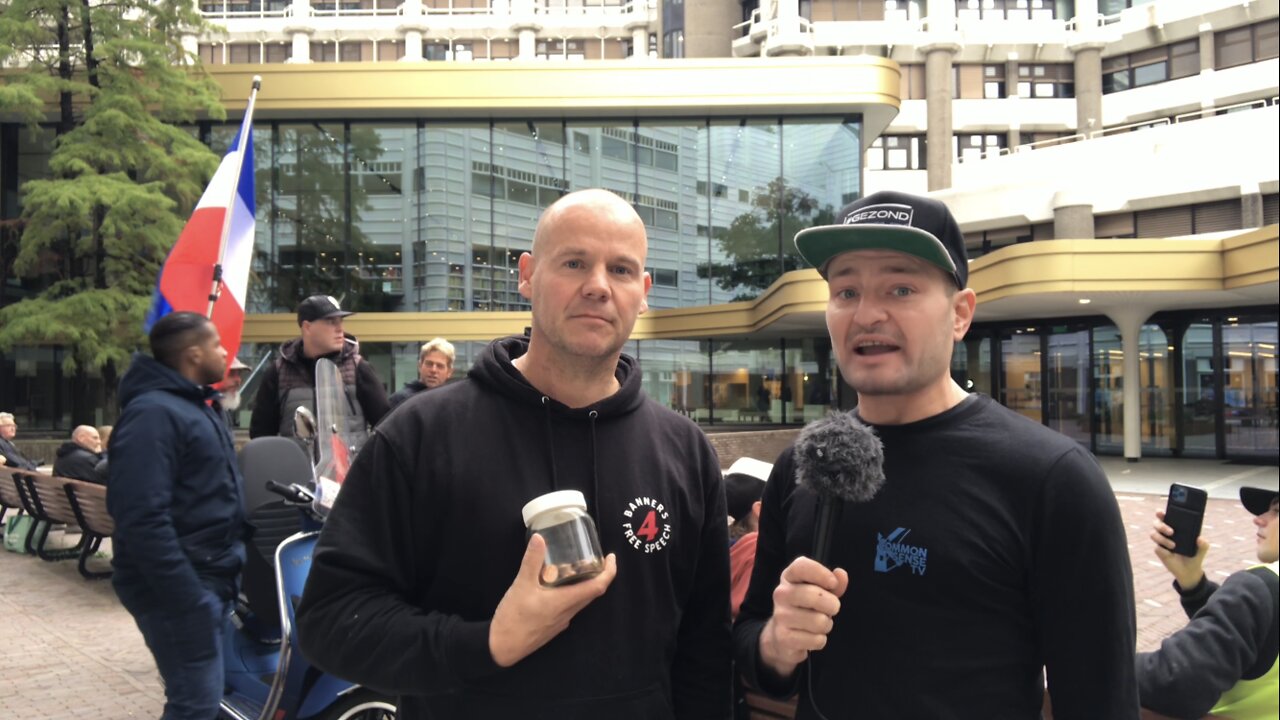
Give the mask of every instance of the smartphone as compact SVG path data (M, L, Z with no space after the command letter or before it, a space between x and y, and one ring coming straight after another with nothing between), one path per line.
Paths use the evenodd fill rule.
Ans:
M1170 488L1164 522L1174 529L1173 539L1175 543L1174 552L1187 556L1195 556L1197 550L1196 541L1200 534L1208 494L1200 488L1174 483Z

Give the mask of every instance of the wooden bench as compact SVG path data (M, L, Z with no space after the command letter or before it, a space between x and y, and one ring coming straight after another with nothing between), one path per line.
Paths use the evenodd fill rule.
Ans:
M9 509L23 509L22 502L15 475L17 469L0 465L0 522L2 522Z
M79 524L63 489L66 479L36 471L24 471L16 474L20 478L19 489L23 496L25 511L38 521L27 539L27 550L34 553L43 560L52 561L67 559L78 556L86 537L81 533L80 541L73 548L55 549L48 547L51 526L60 524L79 529Z
M13 472L16 487L24 510L39 522L33 524L25 541L27 551L49 562L78 557L78 570L85 579L99 579L110 577L112 571L90 570L88 562L100 548L102 540L114 533L114 525L106 508L106 486L32 471ZM79 531L80 539L74 547L61 549L48 548L49 530L52 524L64 524Z
M87 565L89 559L97 553L103 539L111 537L114 532L114 522L107 509L107 487L103 485L68 478L62 486L86 541L80 553L78 564L79 571L86 579L101 579L110 577L112 573L110 569L94 571L89 569Z

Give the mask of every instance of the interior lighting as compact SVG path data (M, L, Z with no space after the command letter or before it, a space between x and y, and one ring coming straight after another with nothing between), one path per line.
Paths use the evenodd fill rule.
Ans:
M1082 305L1086 305L1091 303L1091 299L1087 298L1080 298L1079 300L1078 298L1078 303Z

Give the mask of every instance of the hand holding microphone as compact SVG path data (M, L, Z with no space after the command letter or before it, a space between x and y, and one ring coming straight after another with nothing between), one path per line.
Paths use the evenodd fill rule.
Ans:
M830 569L833 541L844 502L865 502L873 498L884 482L882 444L870 429L848 412L813 422L800 433L794 448L797 482L819 496L814 528L813 558L799 557L782 572L779 584L773 594L774 610L760 637L760 658L781 677L789 677L810 653L824 648L849 580L844 569Z

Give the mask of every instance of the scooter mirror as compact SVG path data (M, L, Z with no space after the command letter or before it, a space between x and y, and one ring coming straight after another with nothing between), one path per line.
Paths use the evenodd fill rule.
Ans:
M317 430L317 422L314 415L308 408L299 406L295 411L294 416L294 424L295 434L300 438L309 440L315 437Z

